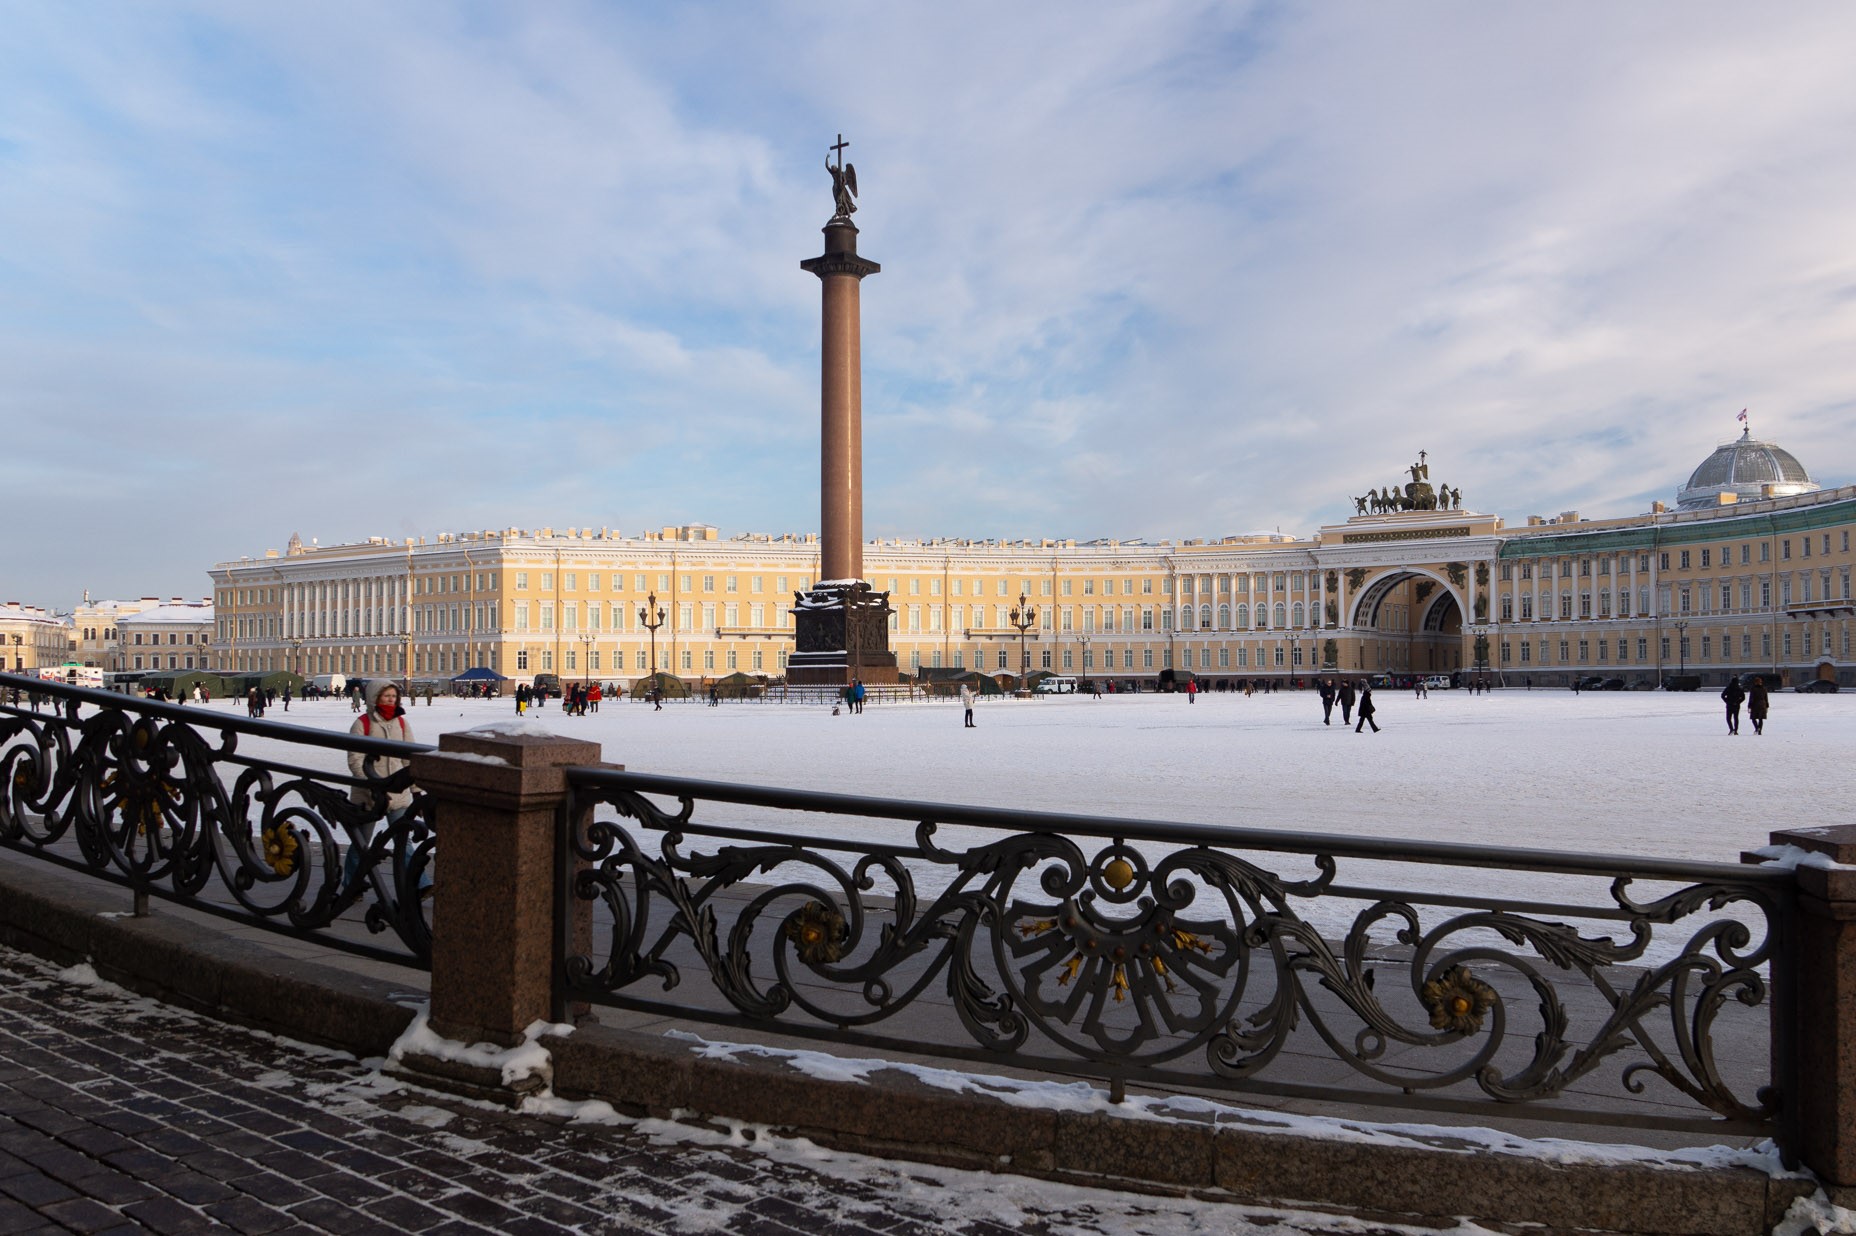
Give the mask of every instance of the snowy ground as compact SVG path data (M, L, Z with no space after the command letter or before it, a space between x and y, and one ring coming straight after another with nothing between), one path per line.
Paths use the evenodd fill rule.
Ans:
M1856 698L1779 694L1765 735L1727 736L1719 701L1709 694L1436 691L1422 701L1398 691L1378 694L1380 734L1324 725L1314 694L1159 696L984 701L974 730L963 729L957 703L875 704L855 718L822 706L670 703L661 712L624 700L585 718L562 716L556 702L532 715L562 734L600 742L606 759L640 771L760 784L1036 810L1732 862L1776 828L1846 822L1840 775L1856 742ZM420 741L514 716L505 701L442 701L413 708L409 722ZM344 731L355 719L344 701L319 701L270 711L267 719ZM245 740L240 751L256 753L269 745ZM212 712L242 713L242 706L215 704Z

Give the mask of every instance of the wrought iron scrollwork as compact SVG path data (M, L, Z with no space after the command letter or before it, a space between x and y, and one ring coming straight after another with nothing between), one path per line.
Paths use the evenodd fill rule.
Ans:
M654 804L672 778L655 778L649 795L614 773L577 774L569 844L574 871L566 914L598 905L592 948L562 958L565 997L664 1008L638 984L651 980L669 992L695 967L726 1009L692 996L678 1011L961 1054L983 1053L1113 1077L1153 1076L1243 1087L1277 1078L1286 1052L1319 1049L1352 1071L1359 1085L1324 1092L1515 1103L1553 1099L1615 1060L1614 1093L1624 1100L1656 1077L1700 1108L1688 1121L1768 1126L1780 1101L1775 1089L1724 1077L1712 1048L1716 1018L1727 1005L1764 1002L1777 887L1762 875L1690 883L1654 900L1633 901L1628 870L1570 924L1529 903L1470 907L1460 895L1378 894L1335 884L1342 861L1313 835L1288 860L1311 871L1292 880L1225 846L1163 830L1112 838L1065 833L1057 816L978 836L955 808L916 823L913 844L854 841L854 827L804 838L697 819L700 792L678 793L675 811ZM922 1042L922 1018L898 1016L944 994L965 1042ZM1361 905L1350 921L1330 913L1342 897ZM966 845L940 839L953 823ZM806 794L805 811L829 810Z
M388 813L388 795L407 789L411 775L403 770L389 778L323 774L240 754L237 724L209 716L179 718L166 709L111 706L81 716L75 696L51 715L0 707L0 845L85 868L144 891L296 932L324 932L360 905L368 932L394 938L395 949L362 948L393 958L429 964L431 941L429 909L436 846L429 801L419 794L405 812ZM304 732L302 743L327 745L322 736Z

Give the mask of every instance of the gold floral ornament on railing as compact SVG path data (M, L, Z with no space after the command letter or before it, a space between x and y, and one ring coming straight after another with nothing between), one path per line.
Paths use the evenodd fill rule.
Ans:
M1194 952L1212 955L1214 944L1197 933L1178 927L1165 919L1152 922L1152 930L1161 940L1140 943L1131 951L1124 945L1110 944L1106 951L1109 968L1109 989L1115 1003L1124 1002L1130 994L1129 964L1146 965L1164 984L1168 993L1178 990L1165 959L1169 953L1176 958ZM1036 939L1061 930L1066 937L1086 924L1074 913L1061 918L1028 919L1018 923L1016 929L1026 939ZM1085 934L1076 951L1069 954L1057 972L1056 983L1062 988L1077 978L1090 953L1095 953L1102 942ZM1115 861L1108 866L1105 876L1112 885L1116 878Z
M1419 998L1429 1014L1432 1028L1467 1035L1480 1031L1485 1015L1499 998L1493 988L1473 977L1466 967L1456 964L1422 986Z
M838 962L844 954L844 945L848 937L848 929L842 915L821 901L812 900L788 917L784 927L784 936L794 945L801 962L813 966Z
M263 857L265 862L278 877L287 876L295 870L299 847L299 843L295 830L287 824L278 824L264 829L262 835Z

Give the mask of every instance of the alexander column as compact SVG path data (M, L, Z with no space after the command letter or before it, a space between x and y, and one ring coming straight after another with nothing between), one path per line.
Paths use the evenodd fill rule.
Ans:
M858 228L851 221L857 190L855 167L842 161L846 143L840 135L825 165L833 181L834 213L824 228L825 253L801 263L801 268L819 277L822 289L821 382L821 511L820 580L810 591L795 594L795 653L788 663L787 681L797 684L843 684L855 677L869 683L894 683L897 677L896 655L888 649L888 593L874 592L862 577L862 511L860 291L862 279L881 270L879 264L857 255Z

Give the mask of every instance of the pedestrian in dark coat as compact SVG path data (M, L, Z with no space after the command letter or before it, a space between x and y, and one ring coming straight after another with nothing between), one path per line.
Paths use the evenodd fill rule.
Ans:
M1731 677L1721 696L1725 704L1726 721L1730 735L1737 735L1739 729L1741 706L1746 697L1746 692L1742 687L1737 676Z
M1374 719L1375 709L1370 683L1362 687L1358 703L1358 720L1355 726L1355 733L1361 732L1361 727L1370 725L1375 734L1380 730Z
M1331 725L1331 715L1336 699L1336 690L1334 685L1330 680L1324 679L1319 682L1318 691L1323 711L1324 725Z
M1768 692L1762 678L1755 675L1747 691L1747 714L1753 722L1756 735L1763 735L1763 726L1768 714L1769 707Z
M1343 679L1340 684L1337 693L1338 701L1341 707L1343 715L1343 725L1348 724L1352 719L1351 714L1356 698L1355 689L1351 681Z

